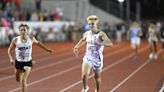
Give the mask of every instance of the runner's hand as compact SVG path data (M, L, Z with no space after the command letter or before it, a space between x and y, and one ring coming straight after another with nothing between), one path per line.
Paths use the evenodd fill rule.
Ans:
M52 54L53 52L53 50L49 49L47 51Z
M15 62L13 59L10 59L10 62L13 66Z

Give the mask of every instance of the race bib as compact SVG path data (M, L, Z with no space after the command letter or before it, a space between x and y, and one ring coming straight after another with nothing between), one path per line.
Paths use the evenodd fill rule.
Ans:
M22 51L18 53L20 54L19 55L20 59L26 59L24 58L29 57L29 53L27 52Z
M96 46L91 46L87 49L90 51L92 57L99 58L98 49L98 47Z

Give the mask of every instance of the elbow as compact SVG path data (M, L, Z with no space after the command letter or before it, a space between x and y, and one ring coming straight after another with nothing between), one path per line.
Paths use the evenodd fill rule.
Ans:
M113 45L113 43L109 43L109 45L107 46L112 47Z
M113 43L111 41L107 41L109 42L106 42L106 46L111 47L113 46Z
M39 40L38 42L35 43L40 46L42 44Z
M12 52L11 51L10 47L9 49L8 47L8 53Z
M8 52L9 56L11 53L11 49L9 47Z
M113 46L113 43L108 43L104 44L104 46L111 47Z

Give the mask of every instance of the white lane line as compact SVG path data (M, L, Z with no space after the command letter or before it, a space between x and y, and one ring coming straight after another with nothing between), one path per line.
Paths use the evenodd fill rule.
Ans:
M149 60L145 60L147 61L144 63L134 71L127 77L113 88L114 89L110 89L112 90L108 92L114 92L121 86L126 82L132 77L139 71L146 65L151 61L151 59L147 59ZM162 50L161 50L157 53L159 54Z
M164 92L164 83L162 87L159 91L160 92Z
M72 57L67 59L57 61L53 63L48 64L34 69L31 71L31 73L36 71L42 69L56 65L61 64L67 62L71 60L78 59L74 57ZM15 75L11 75L6 77L0 78L0 81L8 79L15 77ZM79 56L82 57L82 56L83 55Z
M78 65L73 67L62 71L49 76L48 76L36 81L34 81L28 84L27 86L30 86L38 83L49 79L55 77L59 75L61 75L67 72L75 69L81 66L82 65ZM7 92L14 92L18 90L20 90L20 88L16 88Z
M35 61L39 59L41 59L37 57L41 57L39 56L44 57L41 55L48 56L48 57L51 56L46 54L43 52L44 53L39 52L42 54L39 54L33 57L37 58L35 60ZM56 51L55 49L55 53L65 51L66 49L66 52L69 52L67 50L70 50L66 48L59 49L59 47ZM9 59L7 58L4 59L1 59L0 65L1 64L6 63L6 61L9 61L5 59ZM119 46L119 44L117 44L113 47L115 48ZM125 43L124 43L120 45L125 45ZM38 54L36 52L32 54ZM36 51L38 52L40 51ZM2 62L3 60L4 62ZM1 71L1 67L0 69ZM44 54L45 54L46 55L44 55ZM61 54L60 53L60 55L61 55ZM55 54L55 56L56 56L56 55ZM8 69L8 68L7 67L7 69Z
M48 76L36 81L34 81L28 84L27 86L30 86L35 84L49 79L57 76L72 70L77 68L81 66L82 65L79 65L75 66L75 67L64 70L62 70L62 71L49 76ZM123 49L120 49L111 54L106 55L105 57L112 56L113 55L121 52L128 49L128 47L127 47ZM9 91L9 92L13 92L18 90L21 88L16 88L14 89Z
M41 52L38 54L37 53L33 53L33 54L36 54L35 56L31 56L37 59L35 59L35 62L36 60L40 60L40 58L39 57L46 57L46 58L51 57L55 55L52 55L48 53L41 53ZM0 64L5 64L5 63L9 63L9 58L8 57L3 60L2 58ZM4 67L4 68L0 68L0 71L6 70L6 69L14 68L12 66ZM60 52L65 50L69 50L69 49L56 50L55 53ZM38 51L37 51L38 52ZM55 56L56 56L56 55ZM7 59L7 60L6 60ZM4 62L3 61L4 61ZM9 67L10 67L10 68Z
M117 65L118 64L119 64L125 61L131 57L134 56L134 53L133 53L129 55L111 64L106 67L102 70L103 72L109 69L110 68L111 68ZM77 85L83 82L80 80L76 82L61 90L58 92L64 92ZM140 51L139 49L139 53L142 52L148 48L149 47L144 47L146 48L142 48ZM90 75L88 79L89 79L95 75L92 75L94 74Z
M47 54L43 56L40 56L45 58L40 58L34 59L34 61L39 61L39 63L43 61L50 60L48 59L55 58L53 57L54 55L52 55L48 56ZM67 52L69 53L64 53L59 55L55 55L55 57L56 58L63 56L65 56L66 54L66 56L70 54L72 54L72 52ZM13 66L11 64L9 67L5 67L0 69L0 71L4 71L8 69L13 68ZM36 63L38 62L34 62Z
M64 63L70 61L68 60L78 59L74 57L70 57L72 58L69 58L62 60L57 61L53 63L52 63L39 67L36 68L31 71L32 72L45 68L55 65ZM15 75L11 75L6 77L0 78L0 81L8 79L15 77ZM45 60L46 61L48 59L54 58L52 57L45 58L47 57L43 58L42 58L38 61L40 62ZM128 47L125 48L121 50L117 50L119 51L122 51L126 49L128 49ZM71 53L73 52L67 52L69 53L64 53L64 55L66 55ZM81 55L79 56L77 57L80 58L83 56ZM62 56L61 53L58 57L61 56ZM118 45L116 46L114 47L116 47L120 46ZM55 57L56 58L57 58L57 56ZM115 52L117 52L116 50Z

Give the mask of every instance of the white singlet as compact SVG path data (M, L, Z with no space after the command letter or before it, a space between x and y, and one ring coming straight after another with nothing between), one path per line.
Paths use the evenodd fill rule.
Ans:
M86 52L84 57L83 60L91 65L92 65L93 69L94 67L96 71L96 67L98 69L101 69L103 65L103 52L104 46L95 44L96 43L101 43L102 41L99 37L99 35L98 35L100 31L98 33L92 34L92 32L90 31L86 32L84 35L86 38L87 43Z
M29 36L28 37L26 42L22 42L21 40L21 36L18 36L17 39L15 51L16 53L16 60L19 62L27 62L31 60L32 60L32 42Z
M148 40L150 43L154 41L157 42L158 40L157 34L156 34L155 30L153 31L149 31L148 35L149 34Z

